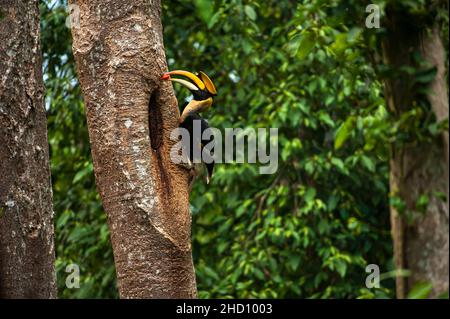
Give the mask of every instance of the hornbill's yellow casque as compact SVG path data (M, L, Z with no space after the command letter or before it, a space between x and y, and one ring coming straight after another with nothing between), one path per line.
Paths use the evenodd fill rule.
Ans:
M177 82L189 89L193 96L191 101L184 103L179 121L181 127L185 128L189 133L190 138L189 149L189 159L191 162L198 163L201 159L194 157L198 155L202 156L203 147L208 147L207 150L203 156L209 156L211 149L213 146L213 137L206 139L203 138L203 132L209 129L208 122L199 116L198 113L203 112L209 109L213 102L213 96L218 95L214 84L211 80L205 73L201 71L196 75L188 71L176 70L164 74L161 79ZM207 169L207 183L209 183L215 164L212 158L208 158L208 163L204 163ZM193 128L195 120L199 120L200 126L201 136L194 136ZM174 74L185 77L192 81L192 82L179 78L173 78Z

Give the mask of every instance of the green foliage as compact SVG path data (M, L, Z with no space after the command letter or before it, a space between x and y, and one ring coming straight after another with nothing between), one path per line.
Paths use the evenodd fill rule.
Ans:
M356 122L356 118L353 116L349 116L346 120L340 127L337 131L335 137L334 146L336 150L342 147L346 140L350 137L352 133L355 128Z
M195 0L195 4L197 8L200 18L204 20L202 21L208 22L210 19L213 13L213 9L211 5L211 2L207 0Z
M191 199L193 210L193 247L200 297L231 297L254 298L274 297L345 298L361 296L365 280L365 265L370 262L378 263L382 269L390 270L391 251L387 194L387 158L373 147L366 147L361 121L382 125L386 114L381 85L376 79L376 74L360 50L351 47L360 38L360 29L331 28L327 13L321 10L325 3L316 6L317 1L298 5L288 2L270 1L263 3L232 1L214 1L214 22L200 20L187 2L178 2L176 9L166 2L164 8L165 43L171 69L206 70L216 83L219 93L209 114L211 124L221 129L228 127L279 127L280 167L275 175L260 175L253 165L235 165L219 164L211 186L196 183ZM376 112L360 120L357 111L370 106ZM392 290L383 288L384 297L392 296ZM248 5L256 8L257 15L251 14ZM393 280L387 279L385 285L392 288ZM185 93L181 90L178 95L180 100ZM175 22L177 16L186 18ZM347 121L348 129L341 129ZM346 120L353 113L353 120Z
M426 299L430 294L432 290L433 286L431 283L425 282L424 283L420 283L415 285L411 290L408 295L407 299Z
M401 199L388 198L388 161L389 145L432 133L437 134L449 124L422 121L427 111L420 104L398 120L386 109L379 69L374 69L370 57L377 48L377 40L382 30L363 31L365 6L358 1L338 1L306 0L301 2L268 0L264 2L235 0L162 1L165 44L170 69L203 70L214 80L219 92L212 109L206 114L212 126L222 129L229 127L253 128L260 127L279 127L280 163L275 175L259 175L256 165L218 164L210 186L198 180L191 195L193 219L192 241L200 297L231 298L388 298L393 296L394 278L387 276L380 289L365 289L365 265L377 263L383 271L392 271L392 250L389 229L389 203L401 205ZM56 221L58 285L61 297L117 297L114 266L105 215L95 188L85 117L71 49L70 31L64 26L65 14L61 0L42 3L42 42L43 46ZM81 289L65 289L65 268L71 262L81 266ZM433 71L422 69L416 76L418 83L431 81ZM176 85L177 94L180 101L188 95ZM426 197L418 199L418 207L426 207Z

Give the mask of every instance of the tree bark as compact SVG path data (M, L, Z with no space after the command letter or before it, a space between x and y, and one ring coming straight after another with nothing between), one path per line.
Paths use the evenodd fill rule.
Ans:
M191 218L190 214L187 171L170 160L170 148L175 142L169 139L171 131L178 126L179 112L171 84L159 79L167 69L163 43L160 0L71 0L74 15L79 11L79 18L72 16L74 22L79 21L79 26L72 24L73 49L85 102L96 182L108 218L117 272L119 291L121 298L196 298L196 287L190 240Z
M42 66L40 43L39 8L37 0L0 0L0 181L0 298L56 298L54 235L52 197L47 136L47 125L44 104L44 89L41 70Z
M441 137L434 139L431 143L418 141L392 149L390 181L391 193L398 196L405 202L407 213L399 213L395 207L391 207L391 217L395 264L398 269L407 269L411 271L410 277L397 277L397 298L406 298L410 290L418 283L428 282L434 286L430 297L435 297L448 290L449 280L449 220L448 189L448 132L444 132ZM445 79L445 64L446 54L439 33L438 27L434 26L430 29L424 29L422 24L401 10L387 10L387 28L386 37L383 43L384 62L397 70L403 66L418 67L412 57L414 52L420 53L422 58L437 68L437 75L428 87L428 92L425 97L438 121L448 118L448 88ZM398 116L410 109L414 102L421 98L417 85L412 76L402 74L386 80L385 86L387 102L391 111ZM421 194L429 195L430 200L425 213L418 212L416 205L417 200ZM438 192L446 194L446 202L434 195Z

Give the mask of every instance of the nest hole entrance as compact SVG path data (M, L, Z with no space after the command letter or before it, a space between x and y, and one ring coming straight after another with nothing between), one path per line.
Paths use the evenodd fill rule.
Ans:
M155 91L151 96L149 102L149 117L148 115L150 140L152 149L157 150L161 147L163 140L163 130L162 115L160 107L158 104L159 96L159 91Z

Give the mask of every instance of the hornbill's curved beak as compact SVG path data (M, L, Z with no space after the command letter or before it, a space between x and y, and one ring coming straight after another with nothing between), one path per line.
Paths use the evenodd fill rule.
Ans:
M169 72L165 73L162 77L162 79L167 79L173 81L178 82L186 87L191 90L193 85L189 82L181 79L176 78L172 78L171 75L178 75L186 77L190 79L195 84L196 88L195 87L193 88L199 90L204 90L205 89L205 85L199 77L192 73L187 71L180 70L176 70Z
M218 94L214 84L208 76L204 72L200 71L198 75L182 70L174 70L166 73L160 78L162 79L180 83L181 84L190 90L193 95L193 99L187 104L182 113L180 119L180 124L190 115L208 110L211 106L213 101L212 97ZM177 75L185 77L191 81L178 78L173 78L172 75Z

